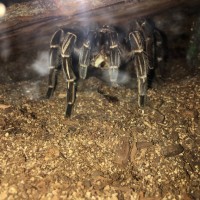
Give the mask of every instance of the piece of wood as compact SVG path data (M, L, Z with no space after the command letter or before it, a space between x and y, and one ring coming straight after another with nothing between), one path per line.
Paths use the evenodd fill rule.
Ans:
M92 23L107 23L111 24L122 23L127 23L136 18L148 16L158 14L166 10L171 9L175 7L186 6L184 7L199 5L200 1L198 0L190 0L189 4L187 0L142 0L134 0L130 1L118 0L111 0L107 1L103 0L94 1L90 0L62 1L54 0L54 2L57 2L56 7L57 6L55 10L48 9L44 9L44 12L38 15L29 14L29 8L27 5L27 15L24 13L22 17L19 11L19 16L15 16L15 21L12 17L7 20L0 23L0 42L5 41L9 41L9 48L12 48L15 54L24 51L38 47L47 46L49 42L51 35L55 31L57 27L66 25L69 26L77 25L80 26L86 26ZM41 8L41 1L35 1L36 7ZM20 7L21 4L17 5ZM12 10L9 11L12 13Z

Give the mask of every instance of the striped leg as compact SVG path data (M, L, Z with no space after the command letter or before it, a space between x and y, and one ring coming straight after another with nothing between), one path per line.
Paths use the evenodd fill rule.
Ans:
M66 35L62 44L61 51L62 58L63 70L67 84L67 90L66 107L65 116L68 117L70 117L73 105L75 101L76 93L76 82L75 84L76 77L73 71L72 60L71 55L72 57L72 52L74 49L74 45L76 41L77 38L75 34L68 32Z
M138 105L142 107L146 104L147 87L148 83L147 81L148 69L146 61L148 61L145 59L147 59L144 53L137 53L135 54L134 63L136 71L138 86Z
M161 79L164 73L165 64L167 55L166 54L167 45L166 44L166 39L163 33L157 29L154 30L156 49L155 52L156 66L155 70L156 76L157 77Z
M88 67L90 64L91 46L91 42L92 44L93 38L95 33L92 31L90 31L88 35L86 40L84 41L83 45L80 50L79 61L79 74L80 78L85 79L87 75L87 71Z
M138 102L139 106L144 106L146 102L147 88L148 83L147 82L147 78L149 67L149 61L145 51L144 52L145 46L145 42L142 33L139 31L134 31L129 34L129 38L131 45L132 50L134 55L134 66L136 70L137 79L138 85Z
M46 96L48 98L50 98L53 94L55 90L57 83L57 78L58 72L61 68L61 58L60 45L61 39L63 35L63 31L61 30L59 30L55 32L51 40L50 45L50 68L48 86L48 90Z
M118 72L121 60L120 61L120 56L119 51L117 33L113 31L113 32L110 33L110 48L109 46L110 50L110 65L109 69L110 81L112 82L116 82L118 77Z

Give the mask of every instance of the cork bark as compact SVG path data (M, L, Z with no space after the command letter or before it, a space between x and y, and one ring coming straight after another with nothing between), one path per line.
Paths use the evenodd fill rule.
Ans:
M180 0L175 1L173 0L126 0L98 0L94 1L90 0L71 0L67 1L57 0L53 0L46 2L42 0L29 1L31 2L14 3L8 7L6 16L0 19L0 42L7 40L9 40L9 47L13 48L15 53L23 51L27 51L27 49L43 46L49 44L50 37L59 26L86 26L92 23L107 23L111 24L120 23L127 23L135 18L154 15L161 13L164 11L172 9L176 7L188 7L195 6L200 4L198 0Z

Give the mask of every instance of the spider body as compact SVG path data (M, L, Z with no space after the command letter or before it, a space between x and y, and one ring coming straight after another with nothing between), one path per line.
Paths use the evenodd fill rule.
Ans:
M122 63L131 63L136 72L138 85L138 102L139 106L144 106L146 102L148 79L147 81L149 70L154 69L158 61L163 61L163 53L158 54L156 49L161 49L162 43L162 38L160 32L145 19L134 21L133 25L128 33L121 31L116 27L106 25L95 28L91 30L85 29L64 29L62 28L55 32L50 43L50 68L47 98L50 98L53 94L56 87L58 72L62 67L67 84L67 96L65 116L69 117L76 97L76 84L77 78L85 79L86 78L89 66L95 67L106 68L109 70L109 78L111 83L117 83L118 72ZM78 59L78 66L73 65L73 59L75 55ZM79 78L75 74L75 68L78 68Z

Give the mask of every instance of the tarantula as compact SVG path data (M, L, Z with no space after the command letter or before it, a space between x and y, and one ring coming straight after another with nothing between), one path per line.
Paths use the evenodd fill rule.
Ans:
M146 102L147 89L148 85L148 74L151 69L155 68L157 64L163 60L163 55L162 46L163 42L162 35L158 29L148 20L144 19L140 19L134 21L128 34L124 31L117 27L105 25L91 29L93 30L74 28L76 29L65 28L61 28L53 34L50 44L50 68L47 98L50 98L53 94L56 88L58 71L62 68L67 84L67 95L65 117L70 117L72 109L76 96L76 85L77 77L75 72L78 68L78 74L79 78L84 79L86 78L88 69L89 66L103 68L107 68L109 71L110 83L116 83L118 76L118 71L122 63L131 63L135 69L137 77L138 87L138 102L139 106L144 106ZM78 58L78 65L74 63L75 58Z

